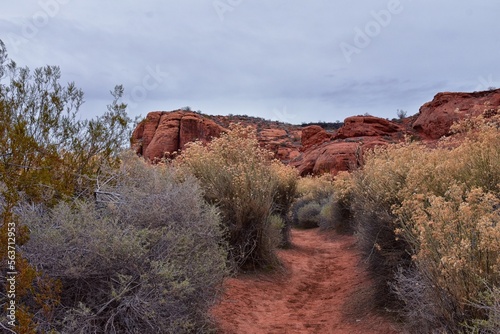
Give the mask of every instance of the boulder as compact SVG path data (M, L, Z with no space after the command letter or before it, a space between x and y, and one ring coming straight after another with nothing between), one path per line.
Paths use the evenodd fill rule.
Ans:
M330 141L332 134L328 133L321 127L317 125L313 125L302 128L301 145L302 143L301 151L305 151L314 146L322 144L322 143Z
M450 135L450 128L453 123L461 119L476 116L496 110L500 107L500 89L486 91L469 93L456 93L448 92L438 93L433 100L425 104L420 108L419 113L413 125L413 129L424 139L436 140L444 136Z
M132 149L138 154L151 161L168 156L173 153L183 149L187 143L195 140L208 141L214 137L218 137L224 129L213 121L192 112L179 111L167 112L160 111L148 113L145 119L137 126L132 135L131 144Z
M292 165L296 167L301 175L329 173L336 175L339 171L346 171L361 166L363 162L363 154L367 149L371 149L377 146L397 142L404 138L404 130L402 126L394 122L381 118L370 116L354 116L346 119L343 126L334 134L328 133L319 126L311 126L307 127L302 130L302 145L301 150L302 154L292 161Z
M344 124L335 135L333 139L341 139L361 137L367 136L372 137L390 136L391 137L395 135L399 136L403 130L400 125L382 118L371 116L353 116L345 119Z

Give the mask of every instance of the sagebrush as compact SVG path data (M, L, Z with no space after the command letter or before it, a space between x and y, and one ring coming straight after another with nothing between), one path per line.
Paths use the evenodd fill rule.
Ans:
M201 189L196 179L184 176L179 177L174 169L163 165L151 166L130 154L124 155L120 169L103 176L98 205L93 201L79 200L69 203L61 203L52 208L41 206L22 206L18 209L21 220L31 231L30 241L23 246L22 252L31 263L44 273L60 283L61 290L49 322L38 319L38 331L55 330L64 333L180 333L207 332L211 328L208 309L215 301L220 291L223 278L227 275L227 251L218 210L204 202Z

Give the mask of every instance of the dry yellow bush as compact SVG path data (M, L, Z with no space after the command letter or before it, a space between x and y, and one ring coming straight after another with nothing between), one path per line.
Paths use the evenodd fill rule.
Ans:
M274 265L277 261L273 250L265 240L269 229L269 216L275 212L281 215L286 211L295 195L296 171L272 159L273 153L258 146L255 128L235 124L230 127L229 131L205 145L200 142L191 143L177 160L180 166L185 168L200 180L204 190L207 201L218 206L222 213L224 221L229 231L229 240L231 247L231 256L238 266L252 266L256 267Z
M300 197L311 197L309 198L327 197L333 193L333 177L329 174L324 174L320 176L309 176L301 177L298 182L297 188L297 192Z
M497 288L500 282L499 264L500 255L500 132L496 116L487 119L481 118L466 121L454 126L455 132L461 132L462 140L460 145L446 141L439 148L431 149L417 143L407 143L376 150L367 156L363 170L354 173L351 180L341 178L334 184L345 192L354 194L354 214L358 223L365 224L359 227L360 235L371 242L370 257L386 266L385 279L391 281L398 267L405 269L415 268L421 273L415 276L423 277L431 283L425 286L434 291L426 295L435 295L434 303L443 307L438 308L440 313L431 317L446 322L435 325L456 329L475 318L487 318L483 309L473 306L482 303L486 291ZM411 262L393 257L397 253L411 255ZM408 304L409 300L404 296L405 290L396 288L400 298ZM383 270L373 265L373 270ZM424 320L412 319L415 323Z

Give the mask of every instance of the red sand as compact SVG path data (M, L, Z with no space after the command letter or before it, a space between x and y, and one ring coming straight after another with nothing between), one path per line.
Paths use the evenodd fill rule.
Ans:
M221 302L212 309L212 313L216 320L220 333L234 334L259 333L321 333L358 334L378 333L389 334L402 332L388 319L374 313L369 280L360 263L360 256L355 245L355 237L342 235L320 233L316 230L292 230L293 248L286 250L280 250L278 254L285 267L284 273L264 274L248 274L229 279L225 283L226 290Z

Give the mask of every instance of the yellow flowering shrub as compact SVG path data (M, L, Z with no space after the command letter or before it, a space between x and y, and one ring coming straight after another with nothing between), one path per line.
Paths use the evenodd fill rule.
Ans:
M317 198L328 196L333 192L333 177L329 174L324 174L320 176L312 176L310 175L300 178L297 185L297 192L300 197Z
M221 210L224 222L228 228L231 257L239 267L258 267L274 265L278 262L273 249L266 240L268 234L273 234L272 230L277 224L270 224L270 215L275 212L281 215L286 211L295 195L296 171L272 159L273 153L260 147L256 135L255 129L237 124L233 124L228 131L206 145L199 142L191 143L177 160L178 164L186 169L200 180L205 193L205 197L208 202L216 205Z
M352 206L360 242L369 260L369 268L380 281L378 288L385 294L392 291L400 301L399 308L408 318L409 327L417 332L422 330L461 331L466 328L476 332L483 328L492 328L488 317L500 311L485 307L487 291L497 291L500 281L499 263L500 255L500 137L498 117L493 117L468 120L453 126L461 140L459 145L451 140L444 140L438 148L431 149L417 143L406 143L376 150L367 156L364 168L345 180L340 179L336 184L339 189L348 188L342 185L352 185ZM500 327L496 326L494 333L499 331Z

